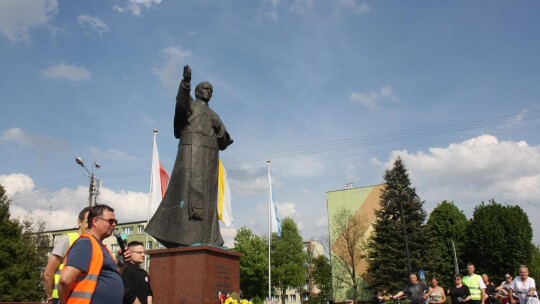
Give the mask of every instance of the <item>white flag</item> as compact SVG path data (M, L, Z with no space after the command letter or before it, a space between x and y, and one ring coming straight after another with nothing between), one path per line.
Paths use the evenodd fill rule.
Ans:
M270 190L269 192L270 198L270 202L271 206L270 206L271 228L271 232L276 233L280 238L281 236L281 221L278 214L277 213L277 208L274 201L273 189L272 185L272 181L270 173L270 170L268 170L268 178Z

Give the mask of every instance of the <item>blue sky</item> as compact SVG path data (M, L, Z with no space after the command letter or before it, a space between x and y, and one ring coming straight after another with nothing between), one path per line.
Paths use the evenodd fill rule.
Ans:
M266 234L267 191L266 160L270 158L278 213L296 219L305 238L327 235L326 191L341 189L349 182L358 186L380 184L385 170L400 155L411 172L411 180L429 213L442 200L454 201L469 217L475 205L493 198L498 202L520 205L528 213L535 231L539 231L540 201L540 85L539 1L403 1L313 0L193 1L145 0L72 1L0 0L0 115L0 183L5 185L12 200L12 216L23 216L29 212L46 220L52 230L74 226L76 213L86 204L89 179L73 159L79 155L89 164L95 161L102 165L95 173L103 182L100 201L114 206L121 222L146 219L152 147L152 129L159 129L157 141L161 160L166 170L171 172L178 144L171 131L174 104L183 64L193 68L193 83L208 80L214 85L214 96L209 105L221 116L235 143L220 155L229 173L236 229L245 225L260 234ZM222 230L229 246L235 233L235 228ZM540 243L540 234L535 232L534 241Z

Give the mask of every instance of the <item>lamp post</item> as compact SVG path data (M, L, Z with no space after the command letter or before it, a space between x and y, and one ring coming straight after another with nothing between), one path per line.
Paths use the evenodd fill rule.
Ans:
M388 191L394 192L398 197L397 201L398 200L400 205L401 221L402 223L404 236L406 253L407 260L407 264L408 274L412 273L412 268L410 259L410 255L408 243L408 237L406 229L406 224L404 214L404 210L402 200L400 199L402 195L407 195L408 201L410 201L411 196L409 188L405 188L400 191L398 191L394 189L388 189ZM412 196L416 197L416 194Z
M87 174L90 178L89 193L88 206L91 207L97 203L97 197L99 194L96 190L96 179L94 175L94 168L98 169L101 167L99 163L95 162L92 163L92 169L90 172L88 169L85 165L81 157L76 157L76 163L78 164L86 170Z

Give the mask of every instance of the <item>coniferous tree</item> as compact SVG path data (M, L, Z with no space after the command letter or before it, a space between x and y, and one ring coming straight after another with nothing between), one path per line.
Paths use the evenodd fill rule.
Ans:
M406 250L408 244L411 268L412 272L417 272L421 269L429 270L429 246L432 241L432 235L425 224L426 216L422 201L417 197L415 189L411 185L407 170L401 159L397 157L392 169L386 171L384 177L386 188L381 192L380 210L376 211L376 219L373 226L374 230L368 242L368 270L366 277L371 289L376 290L385 289L391 291L401 290L407 282L408 272L408 262ZM405 235L403 227L405 222ZM403 210L404 217L401 216Z
M10 202L7 196L4 188L0 184L0 292L0 301L7 302L19 302L38 301L45 295L41 283L41 273L46 261L46 256L35 244L35 236L23 230L24 226L16 219L10 219L10 211L9 213Z
M452 202L443 201L432 211L427 222L428 228L434 236L434 240L432 244L431 249L433 275L437 277L440 286L452 286L455 272L453 243L454 243L458 264L458 272L466 267L466 261L464 260L466 244L465 244L468 222L466 217L463 212L456 207Z

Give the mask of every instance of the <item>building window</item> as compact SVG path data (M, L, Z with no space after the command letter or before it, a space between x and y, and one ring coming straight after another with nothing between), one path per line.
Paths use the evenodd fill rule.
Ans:
M118 251L118 245L116 244L111 244L111 252L114 253Z
M126 235L132 235L133 233L133 226L128 226L130 227L126 227L122 228L122 233Z
M147 241L146 249L152 249L152 244L153 246L152 242L153 241Z
M287 295L284 296L286 302L290 301L289 300L289 296Z
M294 295L290 295L290 300L291 302L295 302L296 300L296 294L292 294Z
M144 230L144 226L143 225L139 225L141 226L138 226L138 232L136 233L140 234L143 234Z

